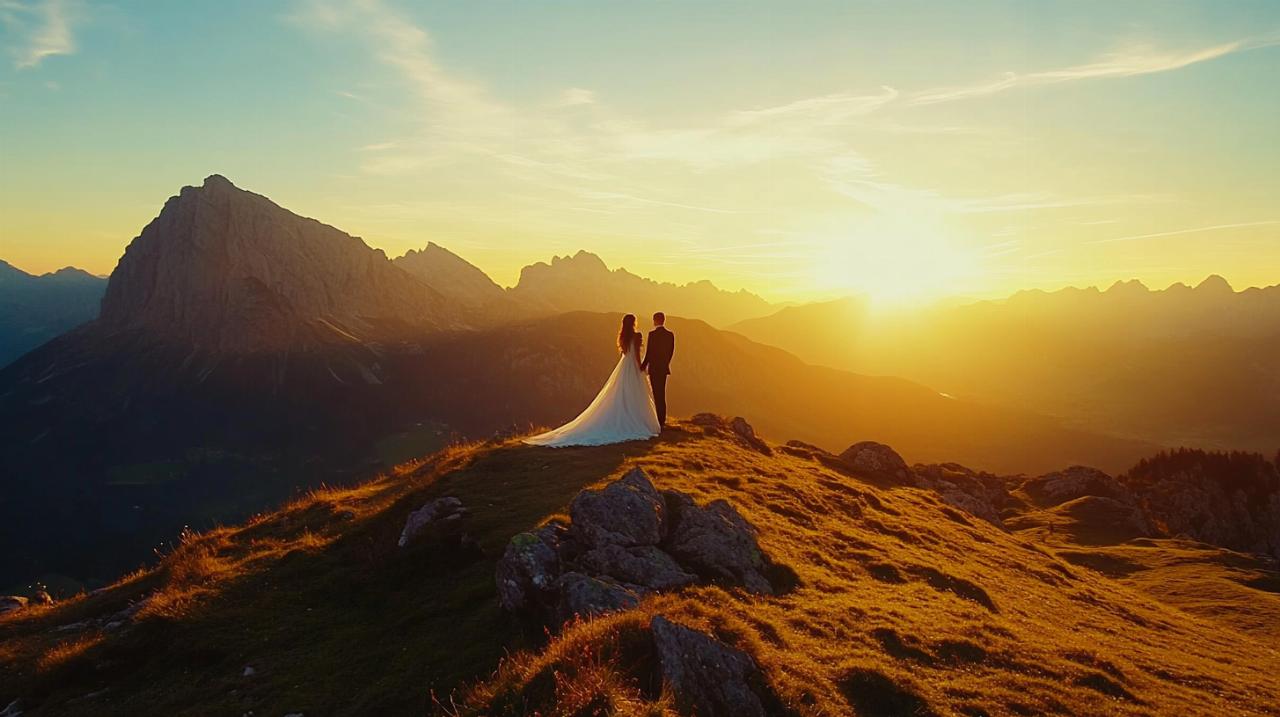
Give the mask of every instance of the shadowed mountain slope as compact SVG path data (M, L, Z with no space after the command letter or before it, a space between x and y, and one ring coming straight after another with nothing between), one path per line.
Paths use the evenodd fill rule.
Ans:
M566 422L589 403L618 360L610 341L619 320L616 315L578 313L518 322L489 330L425 334L402 344L329 343L323 350L231 356L186 350L126 332L103 340L87 332L69 333L0 372L0 445L13 507L0 522L0 534L9 546L2 574L35 575L46 572L105 577L135 565L182 526L240 519L300 487L347 480L367 471L378 441L420 422L440 422L461 436L484 437L499 431ZM836 451L853 436L896 444L912 461L956 460L997 472L1038 472L1079 462L1118 471L1156 447L1063 428L1050 419L951 399L911 382L807 366L787 353L675 316L669 323L678 336L669 394L673 416L706 409L728 414L761 416L756 424L764 436L798 438ZM93 558L104 551L115 557L104 562Z
M1239 592L1219 594L1215 616L1074 560L1078 546L1046 543L1036 531L1011 533L948 505L933 491L905 486L895 473L863 469L801 446L752 446L720 421L681 422L660 440L594 448L541 449L508 441L446 450L358 488L323 490L248 523L190 536L156 568L130 576L103 592L0 616L0 699L19 699L25 714L202 713L409 714L432 710L432 696L469 714L593 713L672 714L676 700L658 676L648 625L653 614L702 632L745 654L784 714L1266 714L1280 699L1279 663L1263 618L1280 619L1273 601L1257 600L1276 581L1274 566L1240 564ZM759 548L796 575L793 584L771 597L711 585L650 596L636 608L571 626L549 643L498 608L494 566L510 538L564 512L578 490L610 481L634 467L642 467L658 488L685 491L700 504L723 498L758 530ZM410 512L443 495L457 497L468 510L460 525L475 543L427 536L400 549L396 542ZM1179 570L1205 570L1209 580L1232 554L1200 545L1178 554ZM1155 539L1115 549L1161 555L1168 541ZM491 679L487 677L509 649L517 651Z
M0 368L19 356L62 333L97 316L101 299L108 281L71 266L39 276L29 274L0 260Z

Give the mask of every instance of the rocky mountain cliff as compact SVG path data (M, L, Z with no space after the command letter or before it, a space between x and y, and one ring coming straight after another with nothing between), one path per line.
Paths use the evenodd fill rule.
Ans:
M518 284L510 290L511 296L527 306L542 307L554 312L578 311L582 310L633 313L643 317L656 311L702 320L714 326L721 326L770 313L774 308L760 297L745 291L729 292L720 289L707 280L682 285L660 282L638 276L622 268L610 270L599 256L585 251L580 251L573 256L555 257L549 263L541 262L525 267L521 272Z
M0 366L4 366L24 353L68 330L96 317L107 280L71 266L38 276L30 274L0 260Z
M429 242L422 251L411 250L404 255L393 260L394 264L458 303L473 307L481 307L503 299L506 291L480 269L457 255L433 242Z
M239 189L223 177L213 174L199 187L185 187L131 243L112 274L102 304L99 328L112 332L135 330L183 345L236 352L270 351L319 343L370 340L414 330L439 329L453 324L445 299L438 291L392 264L382 252L330 226L291 213L264 197Z

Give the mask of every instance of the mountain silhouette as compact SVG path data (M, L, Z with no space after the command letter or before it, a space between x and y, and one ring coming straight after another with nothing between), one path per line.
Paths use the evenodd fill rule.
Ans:
M100 302L108 281L77 268L68 267L38 276L29 274L0 259L0 366L4 366L24 353L58 335L97 316Z
M834 303L804 305L730 327L746 336L790 351L811 362L866 373L888 373L919 381L951 395L996 402L1016 408L1061 416L1075 425L1164 444L1219 449L1275 450L1280 430L1280 363L1259 359L1280 352L1280 285L1235 292L1223 278L1214 274L1193 288L1180 284L1154 291L1137 281L1117 282L1103 292L1094 287L1023 291L1003 300L940 307L888 322Z
M481 307L503 299L505 291L481 270L447 249L430 241L422 251L410 250L404 255L393 260L394 264L458 303L470 306Z
M526 306L539 307L551 313L581 310L630 313L644 316L660 310L670 315L697 317L714 326L723 326L742 320L770 313L775 308L759 297L746 291L730 292L719 289L707 280L680 285L643 278L622 268L610 270L600 257L587 251L580 251L572 256L554 257L549 263L541 262L522 268L518 283L510 292L511 296Z

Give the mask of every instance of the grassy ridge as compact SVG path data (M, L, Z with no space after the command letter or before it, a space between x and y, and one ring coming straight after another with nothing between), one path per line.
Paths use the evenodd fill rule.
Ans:
M1280 608L1267 588L1274 575L1254 565L1237 592L1219 591L1213 615L1155 590L1171 550L1181 549L1176 567L1214 581L1228 551L1149 540L1102 547L1048 542L1031 520L1025 533L1010 533L941 505L934 495L873 475L858 475L799 451L762 455L731 439L683 422L660 441L580 449L537 449L514 443L454 446L357 488L324 490L249 523L190 536L154 570L133 574L104 592L0 619L0 702L20 696L29 714L283 714L420 714L433 708L432 693L458 711L482 714L545 708L548 714L609 707L628 714L658 714L670 707L644 650L646 616L657 613L716 634L751 653L787 707L799 714L873 713L887 705L909 705L939 713L992 714L1066 713L1113 714L1263 713L1280 700L1280 663L1270 626L1280 623ZM633 465L643 466L658 487L685 490L701 502L725 497L759 528L762 548L800 575L800 587L784 596L760 598L704 586L648 600L636 611L574 626L549 644L502 614L495 602L493 565L510 536L561 512L580 488L615 477ZM400 550L395 544L407 512L440 495L458 495L471 511L468 529L480 542L484 556L472 560L425 543ZM131 626L57 630L87 618L110 615L145 597ZM1140 569L1112 575L1078 556L1109 551Z

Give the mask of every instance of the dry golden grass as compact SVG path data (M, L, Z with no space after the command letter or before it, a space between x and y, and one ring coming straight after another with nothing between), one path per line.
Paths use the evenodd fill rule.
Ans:
M760 529L763 549L799 574L801 586L785 596L764 598L703 587L646 601L638 610L570 628L539 657L512 657L495 678L480 685L464 700L475 714L558 711L537 679L580 649L602 649L599 642L646 629L647 616L660 613L715 634L752 655L788 708L799 714L878 714L916 707L923 712L967 714L1188 714L1269 713L1280 700L1280 659L1269 637L1156 599L1153 593L1057 558L1055 550L941 506L933 495L868 476L855 476L820 462L782 453L769 458L726 440L672 442L637 460L660 488L675 488L695 494L699 501L727 498ZM1264 611L1274 625L1280 618L1280 604L1259 606L1238 595L1219 610ZM1162 554L1162 545L1130 548ZM631 678L636 685L650 678L642 671ZM612 683L630 684L621 672Z
M916 708L920 714L1265 714L1280 702L1280 661L1269 625L1280 624L1280 610L1267 588L1276 573L1252 564L1237 593L1224 592L1211 613L1135 580L1084 565L1076 554L1114 549L1116 559L1149 561L1172 554L1159 542L1085 548L1007 532L940 504L934 495L799 454L765 455L682 422L660 441L580 449L542 450L513 442L455 447L358 488L322 490L247 523L188 537L155 568L132 575L103 593L0 619L0 700L21 697L38 714L162 713L167 714L420 714L431 709L468 714L669 714L673 705L658 678L647 632L648 618L657 613L710 633L750 653L787 710L803 715L878 714ZM496 604L492 569L508 538L564 510L578 489L616 478L634 465L643 467L659 487L684 490L702 502L724 497L760 529L762 548L800 577L795 590L770 598L703 586L653 598L632 611L574 625L548 644L501 613ZM458 495L471 510L470 528L485 550L480 559L456 564L430 546L394 547L407 512L440 495ZM114 632L57 633L54 627L114 612L146 597L135 626ZM1221 554L1201 545L1175 563L1184 572ZM242 678L243 666L254 665L257 677Z

